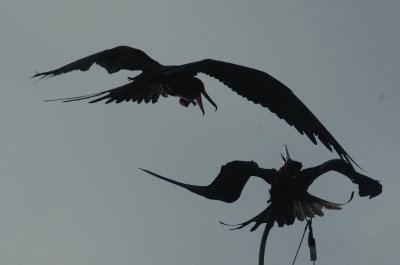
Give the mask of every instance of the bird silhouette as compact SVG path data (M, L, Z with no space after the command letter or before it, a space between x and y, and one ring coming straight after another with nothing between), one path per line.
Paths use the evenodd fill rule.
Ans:
M250 231L256 230L261 224L266 223L265 227L261 240L259 254L259 265L264 265L264 259L266 242L270 231L276 222L280 228L285 225L292 225L296 219L300 221L307 220L307 226L310 230L309 241L314 244L312 261L316 259L315 245L315 241L312 235L311 220L316 216L324 216L322 209L339 210L345 203L340 204L327 201L310 194L307 190L314 181L322 175L330 171L335 171L342 174L358 185L359 195L362 197L368 196L372 198L382 193L382 186L380 182L355 171L351 164L341 159L332 159L320 165L302 170L302 163L291 159L285 145L285 156L282 155L284 162L283 166L278 169L266 169L259 167L257 163L253 161L232 161L221 167L219 174L210 185L206 186L193 185L182 183L160 175L145 169L142 170L158 178L184 188L194 193L209 199L231 203L235 201L239 198L244 187L251 176L255 176L261 178L271 186L269 191L270 197L267 202L267 207L259 214L247 221L237 224L233 229L240 229L252 223L254 223ZM353 191L350 198L346 203L352 200L354 193Z
M174 96L179 97L180 104L187 107L191 104L198 105L204 116L204 109L202 101L203 95L217 110L217 106L207 93L202 82L196 75L202 73L217 79L239 95L254 103L267 108L290 125L295 127L301 134L305 134L313 143L317 144L316 137L330 151L335 150L341 159L357 164L316 117L288 87L270 75L262 71L239 65L211 59L207 59L176 66L164 66L148 56L144 51L127 46L118 46L88 56L51 71L43 72L37 72L33 77L43 78L56 76L77 70L87 71L94 63L104 68L111 74L121 70L142 71L138 76L128 78L131 82L116 88L97 93L74 97L55 99L53 100L66 102L91 99L90 103L102 101L106 103L114 102L119 103L125 101L156 103L160 97Z
M273 224L275 221L279 227L293 224L296 219L303 221L307 218L312 218L316 216L323 216L322 208L339 210L343 204L339 204L327 201L310 194L307 191L311 184L320 176L330 171L335 171L342 174L358 185L359 193L361 197L369 196L370 199L382 193L382 186L380 182L362 174L357 172L348 162L340 159L333 159L314 167L302 169L302 163L291 159L286 147L286 156L282 156L284 160L283 166L278 169L266 169L259 167L257 163L253 161L232 161L221 167L219 174L209 186L201 186L186 184L167 178L145 169L140 169L158 178L179 186L199 195L212 200L217 200L229 203L236 201L240 196L245 185L251 176L255 176L260 178L267 182L271 187L269 192L270 196L267 208L258 215L251 219L238 225L236 228L241 228L251 223L255 223L251 230L252 232L262 223Z

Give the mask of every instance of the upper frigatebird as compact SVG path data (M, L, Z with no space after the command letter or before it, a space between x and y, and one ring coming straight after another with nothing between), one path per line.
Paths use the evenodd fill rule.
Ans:
M259 264L262 265L264 260L264 250L269 231L276 222L280 228L285 225L292 225L296 219L302 221L318 216L323 216L322 208L339 210L343 204L334 203L319 198L308 193L308 189L315 180L322 175L330 171L335 171L342 174L350 179L354 183L358 185L359 195L363 197L368 196L372 198L378 195L382 192L382 186L379 181L373 179L358 172L346 161L339 159L330 160L320 165L302 170L302 163L291 159L285 145L285 156L282 156L284 163L278 170L274 169L266 169L259 167L257 163L253 161L232 161L221 167L219 174L209 186L199 186L182 183L162 176L145 169L142 170L156 177L184 188L192 192L212 200L218 200L229 203L236 201L240 196L245 185L251 176L255 176L260 178L267 182L271 187L269 191L270 197L267 202L268 206L261 213L247 221L239 224L234 229L242 228L254 222L251 232L265 222L266 226L261 241L259 259Z
M93 54L51 71L37 73L32 77L51 77L67 73L76 70L86 71L94 64L99 65L107 70L109 74L124 70L141 71L141 73L133 78L128 78L131 82L116 88L97 93L75 97L56 99L65 102L94 98L90 103L102 101L119 103L125 101L152 103L157 102L160 96L178 96L180 104L187 107L190 103L194 105L198 104L204 116L204 110L202 102L202 94L217 110L217 106L205 90L203 83L199 78L195 77L198 73L203 73L219 80L238 94L250 101L267 108L290 125L295 127L301 134L306 134L313 143L317 144L316 137L330 150L334 149L338 154L340 158L356 164L350 156L316 117L293 93L288 87L265 72L247 67L217 60L207 59L176 66L163 66L141 50L126 46L119 46Z

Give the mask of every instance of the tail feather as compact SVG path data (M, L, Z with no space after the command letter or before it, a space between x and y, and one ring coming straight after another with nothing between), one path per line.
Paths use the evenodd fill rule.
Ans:
M285 225L292 225L296 219L303 221L308 218L313 218L316 216L323 216L324 214L322 211L323 208L331 210L339 210L343 208L341 207L351 201L354 195L353 191L349 200L344 203L335 203L324 200L310 194L306 194L304 198L301 200L286 202L271 202L266 209L256 216L247 221L235 225L228 225L230 226L237 226L231 230L241 229L253 222L255 223L249 231L254 231L263 223L270 223L276 222L280 228ZM222 224L227 225L226 223L221 222Z
M295 210L294 214L299 221L304 221L305 217L306 217L304 213L300 203L296 201L295 203L294 201L294 212Z
M318 202L313 202L315 203L311 203L310 206L315 214L321 217L324 216L324 212L323 214L322 209L323 205L322 204Z
M87 95L74 97L63 98L59 98L55 99L45 100L45 102L59 101L66 102L78 101L87 99L95 97L97 97L107 92L98 92L100 93L95 93ZM90 103L94 102L95 101L91 101Z

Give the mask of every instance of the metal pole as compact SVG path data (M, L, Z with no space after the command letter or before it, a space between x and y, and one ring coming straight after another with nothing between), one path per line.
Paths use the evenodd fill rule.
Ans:
M269 233L274 224L273 220L272 222L266 223L266 225L264 231L262 235L260 246L259 255L259 265L264 265L264 261L265 251L266 244Z

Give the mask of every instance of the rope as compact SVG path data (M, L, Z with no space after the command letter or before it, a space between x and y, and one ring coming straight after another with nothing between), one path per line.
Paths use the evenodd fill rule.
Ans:
M308 227L311 227L311 221L312 223L311 219L309 220L307 220L307 224L306 225L303 233L298 247L293 261L292 265L294 265L298 255L299 251L305 235L306 231Z
M298 247L292 264L293 265L295 264L300 248L304 239L305 234L308 228L309 230L308 239L308 243L310 250L310 259L313 263L313 265L315 265L315 262L317 258L315 240L313 236L312 221L312 219L307 219L306 218L307 222ZM274 222L269 222L271 223L266 223L266 225L264 231L262 235L260 247L259 252L259 265L264 265L265 249L267 240L269 233L269 232L273 226Z

